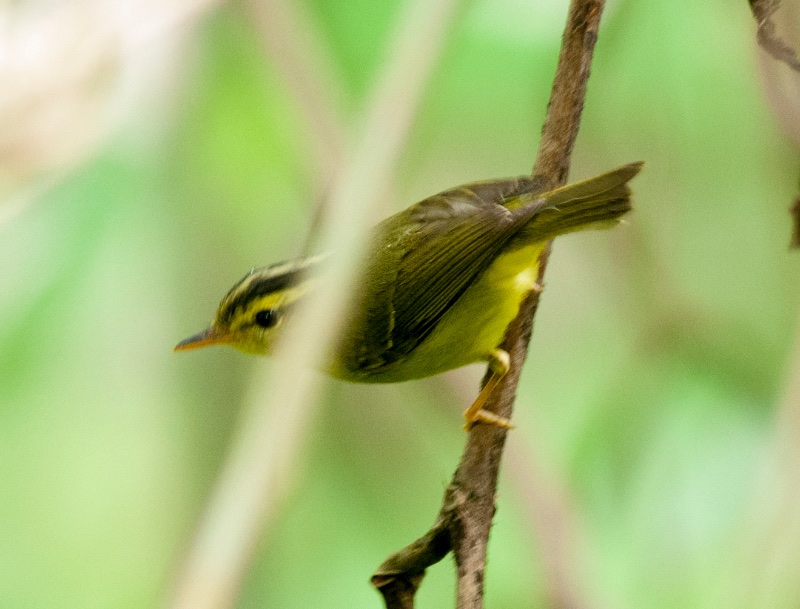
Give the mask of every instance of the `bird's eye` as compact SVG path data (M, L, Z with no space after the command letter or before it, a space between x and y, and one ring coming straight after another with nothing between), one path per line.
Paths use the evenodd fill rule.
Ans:
M278 315L275 310L271 309L266 309L258 312L255 316L255 323L263 328L269 328L275 326L278 321Z

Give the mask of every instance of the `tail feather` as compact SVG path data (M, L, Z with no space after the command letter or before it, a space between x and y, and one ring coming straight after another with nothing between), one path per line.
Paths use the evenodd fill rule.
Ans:
M642 162L625 165L605 174L580 182L568 185L541 195L520 210L534 206L539 210L532 214L531 219L519 233L517 237L527 242L550 239L565 233L592 228L612 228L621 216L631 210L630 196L631 192L627 184L642 168Z

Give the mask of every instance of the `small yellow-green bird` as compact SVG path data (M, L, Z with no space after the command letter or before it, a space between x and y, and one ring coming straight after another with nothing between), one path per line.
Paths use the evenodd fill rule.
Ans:
M489 395L509 369L509 356L499 346L524 297L538 286L536 282L540 255L547 241L561 234L588 228L610 228L631 208L628 181L640 171L643 163L633 163L599 176L539 195L530 193L534 185L531 178L523 177L471 183L436 194L381 222L374 229L356 289L351 312L325 371L334 377L353 382L398 382L430 376L475 362L486 361L492 374L474 404L464 413L467 428L480 421L508 427L508 422L481 408ZM286 321L291 317L293 305L314 287L316 270L323 257L309 257L255 269L234 285L221 302L211 327L178 343L176 352L217 344L230 345L247 353L268 354Z

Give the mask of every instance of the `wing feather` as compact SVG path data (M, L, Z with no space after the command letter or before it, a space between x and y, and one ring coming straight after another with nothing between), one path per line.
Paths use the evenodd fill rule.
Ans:
M430 197L379 225L370 252L363 288L347 340L351 346L339 351L355 357L350 366L363 371L384 367L412 352L436 326L443 315L495 258L513 236L529 219L534 210L522 209L511 212L498 202L515 195L531 184L528 179L511 179L464 186Z

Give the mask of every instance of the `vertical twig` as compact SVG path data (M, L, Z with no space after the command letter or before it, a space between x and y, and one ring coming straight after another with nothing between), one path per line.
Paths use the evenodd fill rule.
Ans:
M429 533L385 561L373 577L373 582L383 595L388 609L413 607L413 595L427 567L441 559L449 548L453 551L457 567L457 608L462 609L478 609L483 606L484 576L488 538L494 514L497 477L507 431L494 426L477 425L470 431L464 453L448 489L436 523ZM538 191L542 192L566 183L573 144L577 136L594 47L605 0L572 0L566 26L546 119L533 174ZM519 314L509 327L502 347L511 355L511 371L493 393L485 408L503 417L511 416L519 375L526 356L534 317L539 301L539 292L533 292L522 304ZM538 282L542 285L549 247L542 256ZM401 603L397 601L399 590L406 591ZM437 543L435 552L426 544L433 541Z

